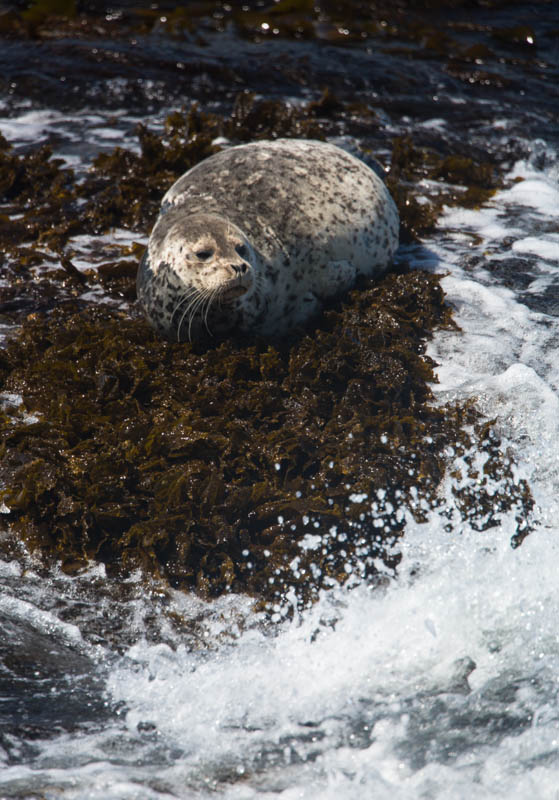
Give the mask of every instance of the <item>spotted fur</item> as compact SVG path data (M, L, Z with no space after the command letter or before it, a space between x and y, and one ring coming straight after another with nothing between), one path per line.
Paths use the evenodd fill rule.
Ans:
M279 140L260 142L228 148L197 165L176 181L163 198L161 210L139 269L137 283L139 303L149 321L163 336L181 341L198 337L205 328L212 333L224 333L233 329L280 336L319 311L324 301L351 288L359 275L378 276L387 268L398 245L398 212L383 181L362 161L334 145L310 140Z

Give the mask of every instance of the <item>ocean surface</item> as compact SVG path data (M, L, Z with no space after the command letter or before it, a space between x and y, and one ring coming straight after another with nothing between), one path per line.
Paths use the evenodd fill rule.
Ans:
M559 360L559 101L552 82L529 90L484 92L452 80L437 88L438 65L424 63L426 101L406 111L404 95L387 110L383 125L390 135L436 135L451 142L470 134L479 150L504 148L512 153L503 188L479 209L445 208L433 233L419 244L402 245L396 259L445 275L442 283L460 329L437 333L427 350L437 363L436 401L473 399L484 417L494 420L519 478L528 482L535 500L536 528L516 550L509 544L517 526L513 514L483 533L464 523L450 534L438 514L421 524L408 518L398 579L375 591L361 584L326 592L313 608L273 626L253 610L250 598L230 595L210 603L130 577L123 592L97 565L79 576L38 572L31 556L0 566L0 798L105 800L221 797L233 800L260 798L343 800L559 799ZM18 149L44 140L76 170L85 169L100 150L136 146L133 130L139 119L157 131L173 104L156 103L152 114L86 99L83 108L66 110L8 94L0 98L0 132ZM523 65L508 64L500 68L520 85L531 80ZM350 53L360 70L380 57L363 47ZM547 70L559 71L559 42L546 51ZM120 242L148 240L137 234L118 229L109 236ZM453 506L453 479L449 474L439 490ZM346 63L342 48L320 56ZM79 267L92 265L85 239ZM465 130L458 111L466 106L470 120ZM425 180L426 198L435 189ZM366 506L375 499L355 497Z

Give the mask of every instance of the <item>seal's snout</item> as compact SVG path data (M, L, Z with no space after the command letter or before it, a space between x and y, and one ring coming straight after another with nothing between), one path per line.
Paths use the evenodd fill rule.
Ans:
M250 269L250 265L245 262L235 264L229 263L229 276L222 284L219 295L221 301L227 303L244 295L250 290L253 284L253 277Z

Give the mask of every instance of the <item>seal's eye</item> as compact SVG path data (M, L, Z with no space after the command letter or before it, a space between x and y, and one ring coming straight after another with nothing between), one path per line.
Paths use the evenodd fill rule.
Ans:
M248 251L246 246L243 244L237 244L235 248L237 253L242 257L244 258L248 255Z
M206 260L212 256L214 251L211 249L202 249L204 250L200 250L195 253L196 257L201 260Z

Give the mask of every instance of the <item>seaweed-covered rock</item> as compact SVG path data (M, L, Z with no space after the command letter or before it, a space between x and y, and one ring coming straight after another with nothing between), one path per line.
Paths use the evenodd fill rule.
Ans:
M463 412L433 407L428 382L433 379L431 362L423 355L425 339L436 326L451 324L437 277L417 272L388 276L377 285L363 284L341 305L326 311L318 326L282 342L227 340L205 349L159 341L140 319L92 307L77 313L61 310L29 322L10 344L2 359L3 391L22 395L29 418L4 417L1 429L1 476L9 521L31 547L73 569L91 559L102 560L111 569L142 567L183 588L194 588L210 597L227 590L246 591L275 605L292 590L302 603L313 598L321 588L346 580L353 573L369 579L395 569L399 558L395 545L403 530L406 511L420 517L438 504L436 490L447 460L446 447L468 449L472 443L463 431ZM531 500L526 486L489 493L493 518L482 515L485 528L498 521L497 507L529 509ZM464 516L471 516L480 499L463 496ZM497 468L507 472L493 446Z
M313 324L282 341L231 339L197 346L162 342L141 320L113 306L134 298L134 277L142 246L99 244L104 262L84 271L75 268L72 236L77 233L100 234L119 226L146 233L156 215L162 193L184 171L217 150L220 136L234 142L279 136L323 137L338 133L347 106L326 91L318 100L295 108L283 102L240 93L228 115L204 112L197 106L169 115L162 136L140 126L138 154L120 148L98 155L88 173L79 179L44 147L17 155L0 139L1 243L5 256L0 315L22 328L0 354L0 389L11 404L0 417L0 480L9 512L1 517L33 550L73 571L95 558L116 571L141 567L176 586L213 596L228 590L248 592L274 607L288 596L307 603L323 588L356 576L373 581L396 570L406 515L445 514L451 528L465 519L483 529L498 524L501 514L514 509L520 521L516 545L529 529L526 523L532 503L528 486L514 480L513 469L489 429L466 434L465 425L475 430L474 410L434 406L430 390L434 367L424 354L425 342L436 328L453 324L437 277L420 272L389 275L375 285L365 281L347 297L330 306ZM462 202L473 186L471 202L480 201L499 184L490 167L461 154L438 153L404 138L394 140L389 183L399 205L405 238L418 238L434 224L442 202ZM446 509L436 490L452 462L449 452L457 457L454 506ZM425 176L441 183L437 202L418 202L418 181ZM372 109L354 106L350 115L357 130L375 121ZM83 291L99 281L107 292L92 306ZM21 395L22 409L12 398Z

